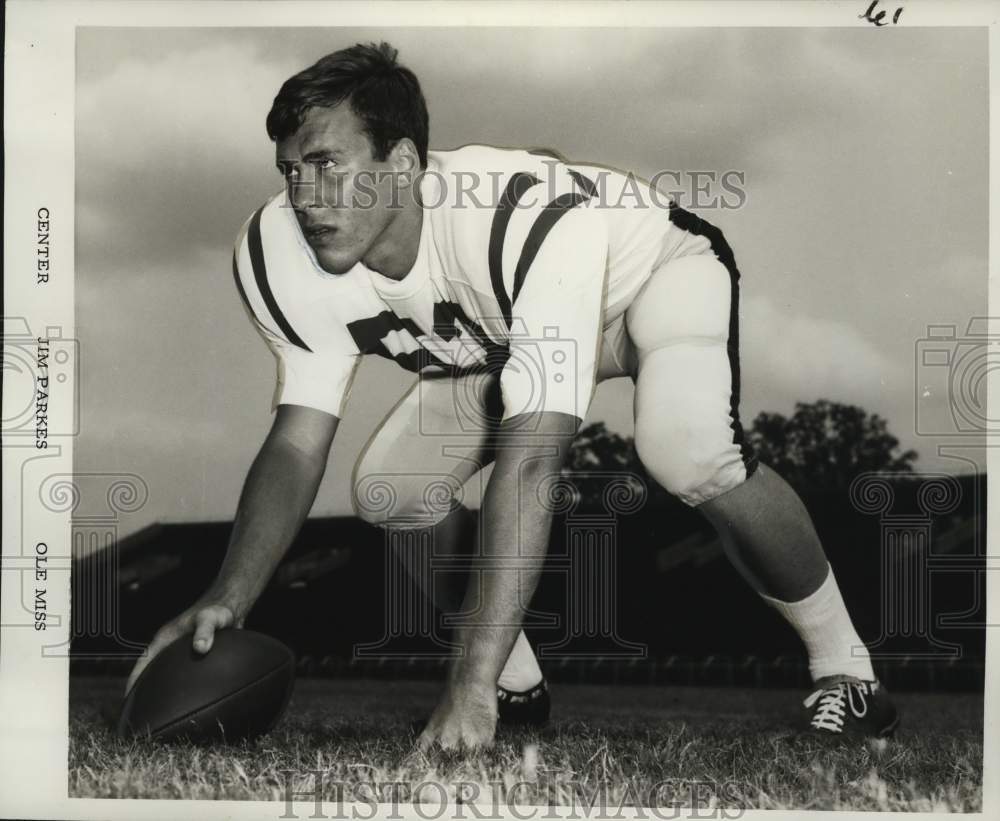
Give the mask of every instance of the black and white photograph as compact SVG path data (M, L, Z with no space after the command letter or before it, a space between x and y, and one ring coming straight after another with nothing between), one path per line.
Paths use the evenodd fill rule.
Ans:
M987 542L987 471L997 424L988 402L1000 330L990 310L991 78L996 5L901 2L765 3L66 3L8 3L3 383L3 615L0 648L0 818L155 818L754 818L772 811L983 813L997 811L993 634L997 561Z

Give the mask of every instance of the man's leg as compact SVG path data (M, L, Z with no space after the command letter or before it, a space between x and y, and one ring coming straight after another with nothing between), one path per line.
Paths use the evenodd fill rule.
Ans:
M756 466L739 442L741 438L735 413L732 349L728 345L731 329L732 273L712 255L696 255L671 261L656 272L627 312L627 325L639 358L635 400L636 448L645 467L666 489L702 511L719 532L731 561L760 594L786 618L805 643L814 680L840 675L874 680L868 653L853 626L809 516L794 491L766 466Z
M719 533L728 556L758 592L783 601L798 601L816 591L827 577L829 564L811 519L798 495L783 478L764 464L759 464L757 470L736 488L701 504L698 508L715 527Z
M463 505L456 505L454 510L434 527L435 557L454 558L478 554L479 536L479 517ZM523 631L521 631L497 682L501 688L516 693L530 691L542 681L543 675L533 651ZM422 588L442 613L457 613L462 606L467 582L467 574L452 573L443 578L439 576ZM397 550L396 554L413 579L419 584L430 577L429 570L419 558L425 554L413 551Z
M491 461L489 414L482 415L480 430L473 413L464 413L461 426L455 402L490 395L485 387L459 384L457 379L423 377L397 404L368 441L355 466L353 480L355 510L362 519L386 528L414 530L414 538L400 541L407 545L419 544L422 530L431 530L433 554L400 546L394 552L408 573L442 613L458 612L464 599L467 573L434 573L434 560L447 567L449 558L467 556L476 552L478 541L478 517L456 499L466 481ZM542 682L542 673L529 643L521 631L499 679L498 686L516 693L532 690ZM483 380L496 378L482 373L462 379Z
M780 612L796 630L807 648L811 675L814 681L837 675L849 675L865 680L875 679L867 649L852 624L835 578L809 516L797 494L784 480L765 465L760 465L754 474L739 486L698 506L719 533L727 553L737 568L744 568L747 579L769 604Z

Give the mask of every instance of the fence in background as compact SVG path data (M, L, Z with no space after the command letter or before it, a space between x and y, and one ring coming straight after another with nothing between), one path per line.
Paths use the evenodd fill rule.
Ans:
M542 664L546 676L552 683L669 686L725 686L808 689L810 682L805 658L786 656L768 658L749 655L743 657L711 656L702 658L675 656L659 659L568 659ZM985 667L983 658L953 658L932 662L920 657L904 657L875 664L881 682L892 691L942 691L983 692ZM448 660L421 656L348 659L340 657L303 655L298 660L298 674L303 677L435 680L443 677ZM124 659L80 659L71 660L71 675L126 676L132 662Z

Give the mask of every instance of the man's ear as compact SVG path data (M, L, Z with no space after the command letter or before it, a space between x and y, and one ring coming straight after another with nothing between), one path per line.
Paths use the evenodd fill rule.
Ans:
M409 187L419 174L421 167L419 154L413 140L404 137L398 140L390 151L388 159L395 172L401 176L401 184L405 187Z

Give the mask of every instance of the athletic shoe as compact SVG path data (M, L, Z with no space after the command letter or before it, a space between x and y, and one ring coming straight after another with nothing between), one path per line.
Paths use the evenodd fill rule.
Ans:
M514 692L499 686L497 688L498 710L498 723L505 726L524 726L541 727L548 721L551 709L551 701L546 681L543 679L538 685L524 692Z
M852 736L871 736L881 738L891 736L898 726L900 718L885 689L877 680L867 681L847 676L829 676L818 680L815 685L817 689L803 701L804 706L810 714L809 727L816 734L833 737Z

